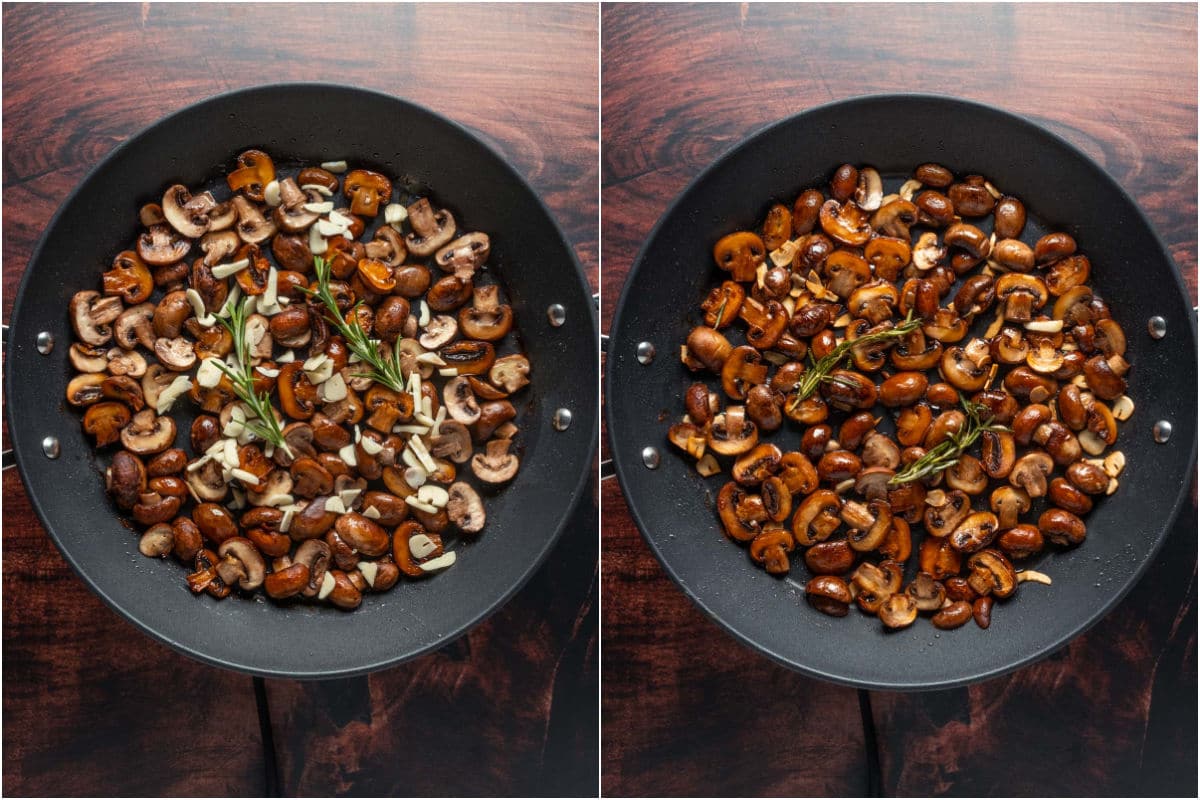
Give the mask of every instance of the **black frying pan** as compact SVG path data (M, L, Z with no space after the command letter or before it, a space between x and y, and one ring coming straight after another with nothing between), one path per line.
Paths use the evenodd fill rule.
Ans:
M21 281L9 331L6 379L8 421L17 460L35 510L68 562L103 600L143 630L184 653L218 666L264 675L303 678L345 676L381 668L441 646L493 612L524 583L550 550L587 481L597 439L596 336L593 302L571 248L535 192L503 158L462 127L423 108L380 93L334 85L296 84L253 88L209 99L169 116L116 149L88 176L51 221ZM102 471L110 456L97 457L81 430L79 414L65 407L64 392L71 373L66 351L73 338L65 309L74 291L98 288L99 274L135 236L139 205L158 198L171 182L215 188L235 155L251 147L263 148L280 162L344 160L391 175L401 192L430 194L453 211L461 227L489 232L493 247L489 267L506 288L516 316L518 333L532 364L534 382L519 414L522 466L514 483L485 501L489 520L478 540L460 542L458 564L431 580L401 584L387 594L369 595L353 614L311 605L282 609L263 598L253 601L191 596L179 564L139 556L136 535L121 525L104 493ZM572 424L559 431L551 421L557 408L570 411ZM36 341L43 330L57 343L48 355L39 354ZM43 438L57 438L61 454L52 460L43 453ZM566 323L552 326L547 309L561 305ZM180 442L186 441L190 417L180 416Z
M606 408L615 468L635 521L667 571L693 601L740 640L783 664L823 679L867 688L928 689L959 685L1007 672L1048 654L1100 619L1134 584L1160 546L1184 498L1196 450L1196 357L1192 305L1167 251L1133 201L1111 177L1070 144L1019 117L978 104L936 96L902 95L860 98L818 107L766 128L719 159L683 192L652 231L625 285L609 339ZM1093 261L1093 285L1107 298L1127 334L1135 416L1123 425L1117 446L1129 459L1118 494L1100 502L1087 519L1089 536L1081 548L1042 556L1031 563L1052 576L1053 586L1023 585L1015 602L999 605L987 632L973 625L941 634L924 619L904 631L886 634L877 620L857 613L839 621L813 611L803 600L808 571L797 557L787 579L774 579L751 563L744 550L723 536L712 508L715 495L729 474L703 480L666 440L667 425L682 415L682 392L696 377L679 364L678 349L695 321L688 319L718 276L710 254L714 241L730 231L757 226L772 202L791 203L802 188L826 185L833 168L843 163L870 164L895 177L886 187L893 192L901 177L926 160L944 163L960 174L977 171L1024 201L1033 218L1023 237L1031 241L1047 229L1067 229ZM1151 432L1158 420L1168 420L1174 430L1166 444L1156 443ZM643 340L654 344L658 356L647 366L639 362L636 349ZM1166 337L1156 341L1147 332L1149 318L1165 319ZM779 443L796 447L801 430L787 422ZM643 448L661 450L660 466L647 469Z

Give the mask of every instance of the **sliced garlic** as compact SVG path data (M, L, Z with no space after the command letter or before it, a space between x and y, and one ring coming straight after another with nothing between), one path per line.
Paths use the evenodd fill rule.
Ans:
M257 372L265 377L272 378L277 378L281 370L277 369L260 366L255 368Z
M410 552L414 558L420 559L428 556L437 550L437 546L429 536L425 534L416 534L410 538L408 544Z
M443 359L435 352L426 352L418 355L416 358L417 363L432 365L438 367L442 367L446 365Z
M409 441L409 447L428 473L433 473L437 472L437 466L431 457L423 442L419 436L413 436Z
M219 384L224 372L218 364L223 362L217 357L210 357L203 359L196 373L197 384L204 388L214 388Z
M773 264L777 267L785 267L791 264L795 256L798 246L795 241L788 241L783 243L780 247L770 252L769 256Z
M336 582L331 571L326 571L322 583L321 587L318 593L318 599L323 600L327 598L332 591Z
M239 468L234 468L232 471L232 477L236 478L244 483L255 486L260 485L260 480L257 476L250 472Z
M444 508L448 502L449 498L448 492L442 487L432 484L427 484L420 487L417 494L418 498L422 501L438 508Z
M336 161L321 162L321 168L334 173L344 173L348 167L346 160L338 160Z
M324 381L321 387L321 393L325 402L335 402L347 398L347 389L344 378L339 373L331 375L328 380Z
M353 220L335 211L331 211L328 216L328 221L344 229L351 227Z
M429 306L423 298L419 303L418 320L418 325L422 328L427 326L431 318L431 312Z
M328 244L326 238L322 236L318 230L315 224L309 231L309 247L311 252L315 255L320 255L326 253L328 248Z
M420 489L426 482L428 474L421 466L411 466L405 470L404 475L405 482L413 489Z
M250 263L249 259L241 259L241 260L225 264L220 264L211 268L211 272L216 279L225 279L230 277L248 267Z
M378 442L371 438L363 438L359 443L364 451L365 452L370 455L375 455L379 453L383 450L383 444Z
M705 454L697 463L696 468L698 473L704 477L710 477L720 473L721 469L719 464L712 454Z
M394 433L404 433L420 435L427 435L431 430L428 426L411 424L395 425L392 429Z
M436 514L439 510L435 507L421 501L414 495L411 495L405 498L405 502L410 505L429 514Z
M339 492L339 496L345 508L350 509L361 493L362 490L358 489L346 489Z
M343 461L349 466L353 467L357 466L356 447L354 444L348 444L340 449L338 452Z
M387 204L384 210L384 217L385 223L393 226L398 225L406 220L408 216L406 207L398 203Z
M300 189L305 192L314 191L326 197L329 197L333 195L333 191L322 185L318 184L305 184L300 186Z
M191 472L196 471L213 459L213 456L207 454L187 465L186 471Z
M191 388L192 384L191 380L185 375L179 375L166 387L161 390L157 399L156 406L156 412L161 415L169 411L176 399L186 392Z
M290 363L294 362L296 357L294 351L288 349L275 360L277 364Z
M1078 438L1081 448L1090 455L1100 455L1106 449L1107 445L1096 433L1090 430L1085 430L1078 433Z
M314 228L322 237L331 238L335 236L341 235L345 228L330 221L325 219L321 219L315 224Z
M923 185L920 181L913 179L909 179L902 184L898 193L900 198L909 202L917 191L921 189Z
M190 288L185 291L186 298L192 306L197 322L204 327L210 327L216 323L216 317L206 311L203 299L195 289Z
M303 204L303 209L313 213L324 214L334 210L334 203L331 201L326 201L324 202L311 202Z
M365 508L362 513L363 516L374 520L379 520L382 516L379 510L374 506L372 505Z
M429 572L433 572L448 568L456 562L456 553L453 551L446 553L439 557L423 563L419 565L422 571Z
M279 526L279 531L282 533L287 533L296 513L294 509L289 508L283 512L283 516Z
M266 204L272 208L280 206L282 202L280 186L278 180L271 180L263 189L263 198Z
M438 369L439 376L446 377L454 377L458 376L458 369L455 367L444 368Z
M294 503L294 497L290 494L274 494L261 498L256 505L275 507L287 505Z
M374 586L378 568L375 562L367 561L360 561L357 566L359 571L368 585L374 589Z
M1128 420L1132 415L1135 409L1135 405L1132 399L1126 395L1122 395L1114 401L1112 406L1111 411L1115 419L1122 421Z
M1026 330L1042 333L1056 333L1061 332L1063 325L1063 320L1035 320L1023 324Z
M324 511L339 514L345 514L347 509L341 498L338 496L329 496L324 503Z
M1052 581L1049 576L1041 572L1027 569L1016 572L1016 576L1018 583L1027 582L1034 582L1046 585L1052 585Z

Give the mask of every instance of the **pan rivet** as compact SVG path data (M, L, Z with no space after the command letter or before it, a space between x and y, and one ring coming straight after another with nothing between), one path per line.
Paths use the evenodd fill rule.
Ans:
M43 355L48 355L53 350L55 342L54 335L47 331L43 331L38 334L36 341L36 347L39 353Z
M659 466L660 460L660 454L658 450L651 446L647 446L642 451L642 459L645 466L649 469L655 469Z
M549 306L547 310L547 314L550 325L554 327L560 327L565 323L566 317L565 308L560 304L555 303Z
M58 439L52 436L47 436L42 441L42 449L47 458L52 459L58 458L60 454L60 445Z
M1169 439L1172 433L1172 426L1170 422L1165 420L1161 420L1156 422L1153 428L1153 435L1154 441L1160 444L1166 443Z
M652 343L645 341L641 341L637 346L636 352L638 361L644 365L650 364L653 360L656 354L656 350Z
M572 421L572 414L570 410L565 408L560 408L555 411L552 421L552 426L559 431L565 431L570 425Z
M1161 316L1151 316L1148 322L1148 330L1151 337L1155 339L1161 339L1165 337L1167 329L1167 324L1165 319Z

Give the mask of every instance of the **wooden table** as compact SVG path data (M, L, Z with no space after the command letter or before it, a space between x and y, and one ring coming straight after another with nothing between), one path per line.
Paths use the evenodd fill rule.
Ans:
M271 680L256 684L251 678L200 665L136 632L95 598L67 566L38 523L15 470L4 472L3 778L8 795L479 794L593 794L598 779L596 497L586 499L549 561L502 611L442 651L366 678L317 683ZM351 83L407 97L465 124L502 151L548 203L597 285L597 10L594 4L542 6L144 5L4 6L4 319L8 319L18 281L46 220L91 167L117 144L169 112L216 93L266 82L314 80Z
M741 646L698 611L666 576L636 530L614 479L603 481L603 791L610 795L708 794L1194 795L1196 791L1196 495L1144 579L1111 615L1060 653L1018 673L965 689L927 694L858 693L793 674ZM865 93L930 90L987 102L1029 117L1084 149L1133 194L1161 234L1193 293L1196 288L1196 11L1193 5L691 5L605 5L602 10L603 84L602 174L604 331L637 249L674 196L714 158L769 122L828 101Z

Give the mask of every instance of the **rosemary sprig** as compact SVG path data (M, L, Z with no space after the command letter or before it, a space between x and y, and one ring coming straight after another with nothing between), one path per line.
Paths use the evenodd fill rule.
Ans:
M911 311L906 319L894 328L867 334L856 339L843 341L828 354L814 363L810 352L810 367L802 376L798 384L796 393L789 405L789 410L794 411L802 402L815 393L822 382L832 380L828 375L846 360L855 347L903 337L910 333L921 325L921 319L912 317Z
M401 367L399 340L392 349L390 358L382 354L378 342L371 339L357 322L355 314L356 304L347 315L356 321L348 323L341 313L330 288L330 264L319 256L313 261L319 287L315 290L303 289L308 294L317 297L326 308L326 318L344 338L350 351L369 367L369 371L356 374L355 377L366 377L398 393L405 391L405 382Z
M889 480L889 485L895 486L908 483L934 475L958 463L961 454L973 445L984 432L989 431L1003 432L1010 430L1004 426L990 424L991 414L986 406L971 402L963 398L962 404L966 417L966 424L947 439L931 449L926 454L903 469Z
M233 339L237 370L219 359L213 361L231 381L235 395L251 410L258 420L247 420L243 425L259 438L291 454L270 401L269 392L256 393L249 354L249 345L246 340L246 316L251 298L247 298L240 303L232 303L228 313L229 319L217 315L217 321L230 332Z

